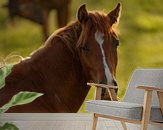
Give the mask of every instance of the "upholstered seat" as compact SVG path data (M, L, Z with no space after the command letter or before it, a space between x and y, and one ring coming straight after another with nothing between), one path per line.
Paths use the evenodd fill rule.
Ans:
M87 101L86 108L89 112L94 113L116 117L132 120L140 120L142 119L143 105L141 104L125 102L110 101L100 100L89 100L91 101ZM161 122L163 122L163 116L162 116L160 108L156 106L157 107L152 107L150 118L150 121Z

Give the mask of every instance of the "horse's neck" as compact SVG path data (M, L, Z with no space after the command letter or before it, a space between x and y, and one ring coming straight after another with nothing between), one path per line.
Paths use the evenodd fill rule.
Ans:
M77 42L77 38L79 37L79 33L74 35L75 28L74 28L69 27L71 34L67 33L61 33L62 35L68 37L72 35L71 42L70 42L66 44L62 38L55 36L53 36L49 39L47 44L42 48L37 51L32 55L30 59L23 61L15 66L14 67L13 71L10 75L7 80L11 83L9 84L14 84L15 89L17 84L22 90L24 89L26 90L39 92L46 93L46 96L50 99L48 104L52 104L52 109L54 104L58 104L61 108L57 108L55 109L60 109L64 107L63 113L64 112L76 112L80 107L84 100L85 96L86 96L89 89L89 88L84 85L86 85L86 81L84 75L83 77L82 67L78 58L77 54L72 53L72 50L68 47L72 47L77 43L70 43L73 42ZM58 96L61 102L56 102L58 101L54 98ZM77 29L81 28L77 26L76 28Z
M59 109L65 109L64 112L76 112L80 107L84 100L86 95L87 95L89 89L86 85L86 80L83 74L82 67L78 56L74 50L75 45L77 42L80 32L79 32L75 34L72 32L76 31L80 31L74 29L80 29L82 28L79 26L74 27L76 28L73 27L71 31L71 27L69 28L71 33L67 32L61 32L56 36L58 37L53 36L49 39L46 45L46 47L48 50L47 54L46 52L46 57L51 59L49 63L47 65L45 60L43 68L48 68L46 72L47 73L49 74L48 83L52 84L54 84L49 87L55 86L52 89L56 97L59 97L60 101L61 104L58 106L63 106ZM65 41L67 37L72 37L68 40L72 40L69 43L65 43ZM50 52L54 52L52 56ZM60 37L57 36L59 35Z
M26 59L25 61L21 61L21 62L13 66L15 67L12 68L12 72L8 75L10 76L7 76L6 81L6 86L11 86L15 88L15 89L20 88L20 89L26 86L31 86L32 88L32 83L30 82L32 73L30 73L30 65Z

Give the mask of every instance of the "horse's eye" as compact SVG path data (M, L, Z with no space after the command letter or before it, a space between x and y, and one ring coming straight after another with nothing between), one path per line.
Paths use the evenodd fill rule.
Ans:
M89 51L89 48L87 46L83 46L79 48L81 49L79 50L85 51Z
M116 47L120 46L119 45L119 39L117 39L115 43Z
M114 46L118 47L119 45L119 39L115 33L113 33L112 38L112 42L114 45Z
M112 41L115 46L118 47L119 45L119 39L117 38L113 38L113 41Z

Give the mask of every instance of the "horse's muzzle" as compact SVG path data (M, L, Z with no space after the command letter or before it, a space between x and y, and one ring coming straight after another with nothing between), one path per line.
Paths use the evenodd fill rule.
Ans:
M113 84L114 86L118 86L117 82L114 80L113 79ZM114 89L116 90L115 91L115 92L117 96L118 91L118 87Z
M104 96L106 89L104 87L102 90L101 96ZM112 86L118 86L117 82L115 81L117 80L113 80L112 84L114 85ZM105 80L100 83L101 84L107 84L107 80ZM114 89L116 90L115 91L115 92L117 96L118 91L118 87Z

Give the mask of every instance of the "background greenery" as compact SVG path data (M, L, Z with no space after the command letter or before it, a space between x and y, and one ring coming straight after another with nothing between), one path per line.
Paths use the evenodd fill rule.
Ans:
M119 86L119 91L118 96L121 100L125 91L128 80L132 72L136 68L141 68L145 67L152 68L159 68L163 67L163 7L162 9L163 1L161 0L115 0L72 0L71 11L71 17L70 21L76 19L76 12L81 4L86 3L88 10L104 10L106 13L113 9L117 2L121 2L123 7L122 8L121 16L119 24L116 28L120 38L120 45L118 49L119 61L117 71L117 79ZM31 52L41 46L42 42L42 38L41 28L37 25L29 21L18 18L14 25L8 22L7 11L4 9L0 8L0 57L4 58L10 54L10 53L14 54L18 54L24 57L29 56ZM52 12L50 19L50 32L52 33L56 28L55 16L55 12ZM91 90L86 99L87 100L93 98L93 90ZM84 105L80 108L80 112L84 112ZM0 3L1 4L6 2L6 0L1 0Z

